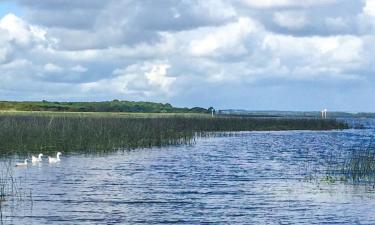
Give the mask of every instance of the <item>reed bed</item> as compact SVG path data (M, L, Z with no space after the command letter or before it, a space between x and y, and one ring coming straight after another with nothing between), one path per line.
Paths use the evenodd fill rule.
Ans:
M110 114L94 114L34 113L1 113L0 118L0 156L15 155L21 156L39 152L48 153L59 151L66 153L104 153L112 151L140 148L158 147L170 145L193 144L196 136L203 136L210 132L285 130L319 130L342 129L348 128L346 124L333 120L305 119L279 118L220 117L210 117L206 115L163 115L159 116L143 114L141 116Z
M353 184L368 184L375 185L375 148L372 144L366 147L356 148L350 150L348 155L344 157L334 159L330 163L328 171L328 177L333 180L338 180L352 183Z

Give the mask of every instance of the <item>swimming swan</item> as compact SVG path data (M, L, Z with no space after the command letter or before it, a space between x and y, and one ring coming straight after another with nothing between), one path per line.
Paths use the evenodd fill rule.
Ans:
M28 165L28 163L27 165L28 159L25 159L24 163L18 163L14 166L19 167L24 167Z
M42 162L42 158L43 154L41 153L37 156L39 157L34 157L36 156L32 155L32 163L37 163Z
M49 157L49 163L56 163L60 161L60 155L62 155L62 153L60 152L58 152L56 158L50 157L49 155L48 159Z

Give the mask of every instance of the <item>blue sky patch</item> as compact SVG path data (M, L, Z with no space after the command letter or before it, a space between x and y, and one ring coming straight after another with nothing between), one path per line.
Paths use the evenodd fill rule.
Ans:
M19 7L18 7L16 3L9 1L0 1L0 17L2 17L7 14L10 13L14 14L18 16L21 16L21 11Z

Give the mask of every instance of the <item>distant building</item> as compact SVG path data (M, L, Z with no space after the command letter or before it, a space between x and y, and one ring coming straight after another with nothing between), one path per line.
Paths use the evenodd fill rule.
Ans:
M323 119L327 119L327 112L328 110L327 109L323 109L321 112L321 118Z

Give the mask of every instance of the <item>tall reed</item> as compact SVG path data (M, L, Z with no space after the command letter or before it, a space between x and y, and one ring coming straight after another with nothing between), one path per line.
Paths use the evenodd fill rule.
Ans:
M21 177L17 178L14 176L14 164L12 160L12 159L7 158L9 159L1 159L0 162L0 204L1 206L4 201L6 201L10 199L15 200L19 200L23 199L23 196L25 196L25 190L22 190L20 187L23 182L22 178Z
M196 135L200 135L210 132L222 131L285 130L323 130L348 128L346 124L332 120L304 119L294 119L280 118L276 119L266 118L219 117L195 116L180 116L176 115L156 117L153 115L149 117L119 116L110 114L106 116L93 114L65 115L66 114L0 114L0 155L26 155L32 153L61 151L65 152L98 153L123 149L129 149L159 146L186 144L192 144Z
M334 174L337 178L338 175L346 181L349 181L354 184L370 184L375 185L375 146L370 145L366 147L352 149L348 155L342 159L337 162L333 164L335 169L331 169L330 172Z

